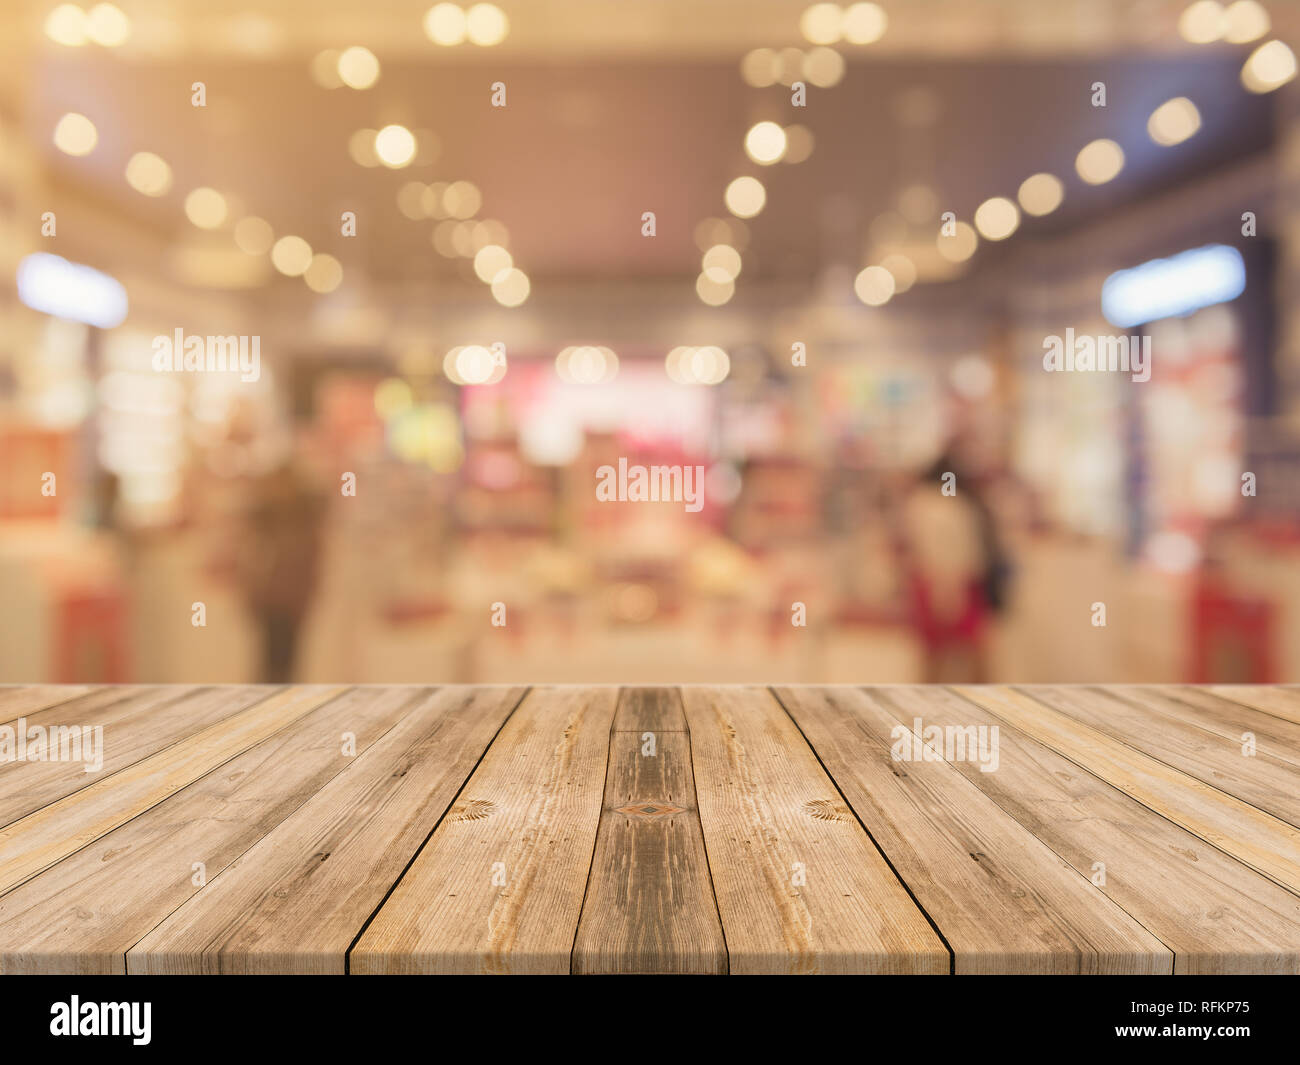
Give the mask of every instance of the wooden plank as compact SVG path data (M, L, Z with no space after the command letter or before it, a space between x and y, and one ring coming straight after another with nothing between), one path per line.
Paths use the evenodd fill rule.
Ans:
M1237 744L1239 750L1246 732L1253 735L1259 751L1300 767L1300 725L1233 702L1204 690L1182 686L1143 686L1107 686L1104 690L1107 694L1147 707L1154 711L1180 718Z
M352 973L419 972L456 973L480 972L567 973L593 853L617 691L611 688L534 688L511 717L464 788L457 801L351 951L349 965Z
M870 689L871 696L905 722L923 714L925 722L943 727L1000 726L998 771L983 773L974 762L952 762L968 779L1082 875L1093 879L1105 872L1099 888L1174 951L1175 973L1300 973L1300 898L1195 836L979 706L941 688L879 687Z
M691 688L681 691L690 735L698 805L732 973L949 973L951 955L854 817L843 811L840 795L785 712L766 689Z
M28 761L7 766L0 773L0 827L8 824L242 710L271 693L267 688L252 686L210 688L157 686L130 691L108 689L68 704L62 704L26 718L26 729L64 727L102 729L102 764L98 772L88 773L83 763L71 761ZM119 696L111 700L101 698L107 694Z
M0 830L0 894L152 807L226 761L341 693L345 689L306 685L280 692L159 752L32 813Z
M679 693L674 689L625 688L621 693L611 739L604 800L590 877L572 955L573 973L726 973L727 953L712 887L696 801L689 739Z
M88 686L54 685L0 685L0 724L11 724L20 716L36 713L47 708L75 700L96 690Z
M440 819L499 729L523 696L525 688L454 688L424 694L386 735L148 935L127 954L128 970L133 973L344 973L347 950Z
M955 973L1169 973L1174 957L1167 947L1004 811L943 758L945 743L927 755L920 730L933 726L924 697L916 702L913 719L903 721L866 691L850 688L779 688L775 691L876 843L953 950ZM962 726L963 749L947 752L973 762L980 755L991 772L999 772L1000 729L985 727L982 746L976 730Z
M1158 813L1293 891L1300 892L1300 830L1273 816L1130 747L1015 690L996 687L959 687L952 689L1130 795Z
M1273 686L1245 685L1214 685L1201 690L1292 723L1300 724L1300 690Z
M172 796L0 897L0 972L124 973L127 950L201 889L194 863L202 863L209 883L251 846L290 815L331 779L355 764L344 737L350 733L359 759L425 695L426 688L355 689L314 709Z
M1246 756L1239 736L1227 738L1197 726L1182 715L1148 705L1141 697L1126 700L1104 688L1038 686L1019 690L1106 735L1300 828L1300 768L1265 751Z

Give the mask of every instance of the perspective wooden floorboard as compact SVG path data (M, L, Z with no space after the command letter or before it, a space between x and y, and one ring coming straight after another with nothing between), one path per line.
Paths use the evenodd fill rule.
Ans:
M1300 973L1300 689L1241 686L877 687L204 687L0 686L0 973ZM57 729L102 729L98 763L34 740Z

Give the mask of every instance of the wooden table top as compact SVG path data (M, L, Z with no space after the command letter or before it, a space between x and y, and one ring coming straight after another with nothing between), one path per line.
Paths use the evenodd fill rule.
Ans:
M583 972L1040 972L1045 973L1300 972L1300 689L1277 687L680 687L36 687L0 687L0 972Z

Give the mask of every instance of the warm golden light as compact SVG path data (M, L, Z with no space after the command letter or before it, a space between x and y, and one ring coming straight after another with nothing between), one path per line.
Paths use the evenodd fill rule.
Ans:
M410 220L421 220L427 216L425 208L425 198L427 191L427 186L417 181L411 181L404 184L397 193L397 205L402 214Z
M483 281L490 284L505 272L510 270L513 266L513 259L510 253L503 247L493 244L489 244L479 249L474 256L474 269L477 276Z
M1201 117L1194 103L1186 97L1176 97L1163 104L1152 113L1147 126L1149 134L1154 142L1163 146L1172 146L1183 142L1195 134L1201 126Z
M741 255L733 247L723 244L711 246L704 254L702 260L703 273L713 282L722 283L732 282L740 274L742 267Z
M94 150L98 140L98 133L93 123L84 115L75 112L64 114L55 127L53 138L54 144L60 151L73 156L84 156Z
M337 70L339 77L344 84L356 90L368 89L378 80L380 73L380 65L376 56L366 48L359 46L353 46L346 49L338 56Z
M415 137L406 127L394 124L383 127L375 134L374 145L375 155L384 166L394 169L402 168L410 164L416 153L417 147Z
M504 12L492 3L475 3L466 14L466 33L471 43L480 46L493 46L504 40L508 32L508 20Z
M1076 158L1076 169L1081 179L1089 184L1098 185L1108 182L1117 176L1123 168L1125 161L1123 150L1115 141L1107 139L1099 139L1091 142L1081 150Z
M864 2L851 4L844 12L842 26L844 40L851 44L862 45L873 43L881 38L887 29L888 21L886 12L877 3Z
M378 131L371 129L358 129L349 139L348 149L350 157L358 165L368 168L374 168L380 166L380 161L375 150L375 141Z
M313 254L310 245L302 238L290 235L281 238L275 242L271 252L272 265L280 272L290 277L298 276L306 272L313 260Z
M518 268L510 268L497 275L491 282L491 289L493 297L504 306L509 307L519 306L527 300L530 290L529 278Z
M782 159L786 164L797 164L806 161L811 155L814 148L814 136L806 126L795 124L785 128L786 142L786 149Z
M604 383L616 378L619 363L616 355L609 347L584 345L566 347L556 356L555 369L558 377L566 383L584 385Z
M57 6L48 15L44 24L44 31L47 37L56 43L70 47L77 47L86 44L88 39L85 12L75 4L65 3Z
M137 192L152 197L164 196L172 187L172 172L170 166L159 156L150 152L137 152L129 159L125 171L126 180Z
M1018 198L1021 208L1030 215L1041 216L1049 214L1058 208L1063 201L1064 193L1064 184L1051 173L1041 172L1030 176L1021 185L1018 192Z
M1214 0L1197 0L1185 9L1179 19L1178 29L1181 36L1191 44L1205 44L1221 39L1227 28L1227 20L1222 4Z
M880 265L891 274L895 283L895 292L899 294L906 292L915 284L917 277L917 270L914 263L907 256L896 253L885 257Z
M843 13L837 4L823 2L814 4L804 11L800 20L800 32L811 43L825 46L841 40Z
M1224 39L1231 43L1239 44L1254 41L1268 33L1271 27L1271 21L1267 11L1257 0L1238 0L1227 7L1225 14L1225 26Z
M987 200L978 207L974 215L975 227L984 238L993 241L1003 240L1013 234L1019 225L1020 219L1019 210L1012 201L1004 197L995 197Z
M339 74L339 64L340 52L334 48L317 53L311 63L310 70L313 81L319 86L326 89L335 89L343 86L343 82Z
M710 306L720 306L730 301L734 294L735 288L734 281L729 279L716 280L707 273L701 273L697 279L696 286L696 292L701 301Z
M938 198L932 187L927 184L918 182L906 186L899 194L898 203L901 214L911 223L919 225L928 222L938 214Z
M750 176L742 176L732 181L725 191L724 200L729 211L738 217L744 219L754 217L762 211L766 200L766 190L760 181Z
M333 291L341 284L343 277L342 265L335 257L324 253L314 255L303 275L305 283L315 292L323 294Z
M210 230L220 228L227 219L228 207L225 197L218 191L209 187L200 187L193 190L187 195L184 207L187 218L197 227Z
M471 385L486 384L492 379L495 359L490 349L481 345L468 345L459 349L454 362L457 376L462 384Z
M880 306L888 302L894 294L896 289L895 277L885 267L877 265L865 268L855 277L854 288L855 293L861 301L869 306Z
M263 255L270 249L274 240L273 230L269 223L260 217L248 216L236 223L233 234L236 245L244 252L251 255Z
M712 346L698 347L680 346L671 350L665 358L665 368L668 376L674 383L689 385L719 385L730 373L730 360L728 355L721 347Z
M447 186L442 196L442 208L446 215L459 219L467 219L474 216L482 206L482 195L474 184L465 180L458 180Z
M742 79L751 87L764 88L773 85L776 80L776 54L771 48L760 48L749 51L742 59L741 70Z
M974 254L978 245L978 237L973 227L962 221L958 221L952 228L952 233L948 234L942 228L937 241L937 248L941 255L950 262L959 263L969 260Z
M1296 57L1290 48L1280 40L1273 40L1259 47L1250 55L1242 69L1241 78L1243 84L1249 91L1259 94L1271 92L1294 79L1297 71Z
M843 78L845 71L845 61L841 55L833 49L825 47L819 47L811 50L802 57L802 71L805 78L816 87L827 88L836 85Z
M746 152L753 161L763 165L770 165L779 161L785 153L787 145L786 133L780 125L771 121L762 121L752 126L746 135L744 145Z
M125 43L130 35L130 22L127 16L122 10L112 3L98 3L88 11L85 22L86 35L93 41L105 47L117 47Z
M426 13L423 25L425 34L432 42L441 46L454 46L464 42L467 34L467 19L465 11L457 5L450 3L440 3L435 5Z

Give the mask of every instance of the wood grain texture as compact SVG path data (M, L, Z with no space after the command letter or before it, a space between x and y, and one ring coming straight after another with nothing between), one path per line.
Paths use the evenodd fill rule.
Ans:
M727 954L712 887L696 801L689 737L677 690L630 688L622 690L610 743L609 765L594 858L572 956L573 973L726 973Z
M778 688L775 693L794 719L859 818L953 951L955 973L1168 973L1174 958L1169 949L943 759L944 744L929 758L921 757L926 745L914 729L917 719L923 729L934 724L920 708L905 722L863 690L849 688ZM999 733L986 729L985 764L996 774ZM973 742L958 753L974 761L978 746ZM963 737L976 735L962 723ZM894 760L894 749L906 759Z
M568 973L599 821L617 689L605 688L541 688L531 690L502 730L460 796L348 956L351 973L416 972L453 973Z
M1045 686L1027 693L1069 716L1164 763L1300 828L1300 767L1263 750L1245 755L1241 735L1228 738L1204 728L1139 693L1126 698L1105 689Z
M1202 690L1239 704L1295 724L1300 724L1300 690L1277 687L1249 685L1214 685Z
M959 687L952 689L1125 792L1153 810L1291 890L1300 893L1300 829L1153 758L1016 690L994 687Z
M100 687L63 685L0 685L0 725L11 724L20 716L37 713L50 707L71 702L87 694L94 694L109 701L116 697L119 691L129 693L140 689L111 686Z
M1236 703L1202 689L1183 687L1145 686L1107 686L1103 689L1108 695L1144 706L1180 721L1195 725L1240 746L1246 732L1254 737L1259 752L1300 767L1300 725Z
M181 741L30 814L0 830L0 894L159 803L197 779L343 691L339 688L308 686L282 691Z
M1300 828L1286 821L1300 809L1300 689L1184 686L798 688L754 688L538 688L400 688L44 687L0 689L0 704L39 724L104 725L105 771L90 775L67 763L0 763L0 876L0 972L776 972L1159 971L1183 973L1300 973ZM996 770L948 749L940 759L895 762L890 748L920 718L923 726L999 728ZM1242 732L1255 737L1256 756L1241 755Z
M1082 875L1092 880L1105 873L1098 887L1173 951L1175 973L1294 973L1300 970L1300 898L1234 859L979 706L944 689L897 686L868 688L870 696L905 722L919 716L932 725L962 727L972 724L1001 727L998 771L986 773L970 762L952 762L963 775Z
M254 686L203 688L157 686L138 689L106 689L25 717L27 730L37 726L47 728L102 729L102 764L97 772L87 772L84 763L72 761L28 761L0 767L0 828L242 710L278 690Z
M195 883L195 863L202 863L209 882L335 777L347 770L396 724L422 693L418 688L355 689L322 704L173 795L0 897L0 972L124 973L127 952L146 934L204 888ZM354 737L356 757L344 753L344 733Z
M447 688L436 692L415 690L401 720L331 781L134 947L127 957L131 973L344 973L347 950L435 826L503 723L524 695L524 688Z
M854 817L837 815L841 797L789 717L766 689L691 688L682 691L691 744L700 815L732 973L949 972L951 955Z

